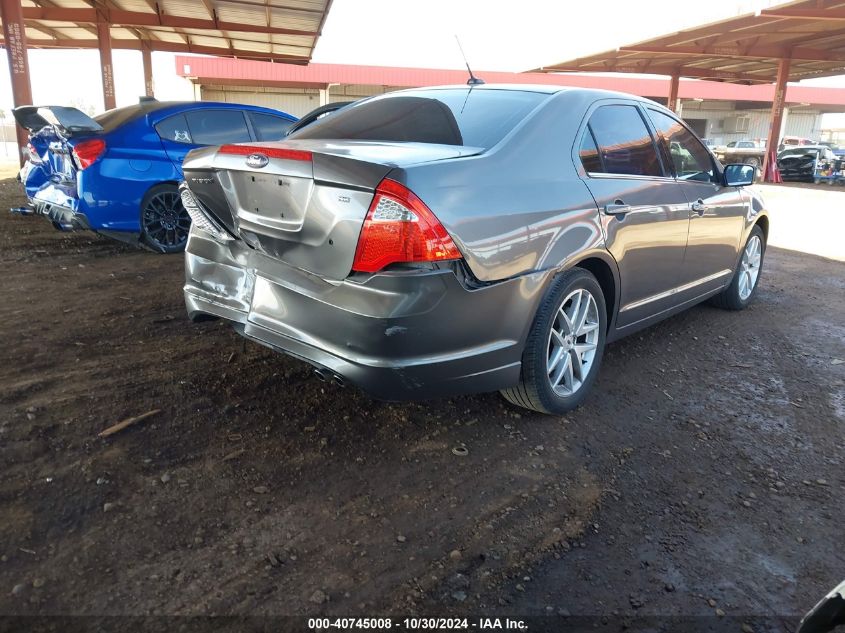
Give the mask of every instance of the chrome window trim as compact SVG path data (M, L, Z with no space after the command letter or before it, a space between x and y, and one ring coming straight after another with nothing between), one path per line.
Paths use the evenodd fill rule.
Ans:
M667 182L673 182L677 180L673 177L665 176L656 176L642 175L609 173L585 172L588 177L599 179L625 179L650 181Z

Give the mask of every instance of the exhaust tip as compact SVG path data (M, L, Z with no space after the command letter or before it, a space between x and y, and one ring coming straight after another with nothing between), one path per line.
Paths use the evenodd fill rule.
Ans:
M313 370L317 378L324 382L334 384L341 387L345 387L345 380L339 375L329 369L321 368L316 368Z

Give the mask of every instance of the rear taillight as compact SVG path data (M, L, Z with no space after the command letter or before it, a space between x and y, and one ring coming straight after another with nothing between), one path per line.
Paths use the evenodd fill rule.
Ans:
M246 156L253 154L262 154L270 158L304 161L312 161L312 153L308 151L285 148L277 148L247 145L230 145L222 145L217 152L220 154L239 155Z
M35 147L31 143L27 143L26 148L26 157L31 163L36 164L41 164L42 160Z
M100 139L88 139L80 142L73 146L73 155L77 165L80 170L84 170L101 157L106 148L106 144L104 140Z
M360 235L352 267L355 272L376 272L393 263L406 262L429 262L456 259L462 257L455 244L442 225L425 203L409 189L400 183L390 179L384 179L378 186Z

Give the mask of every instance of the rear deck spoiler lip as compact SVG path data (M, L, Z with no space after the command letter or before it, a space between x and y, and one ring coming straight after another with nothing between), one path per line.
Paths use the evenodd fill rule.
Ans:
M97 133L105 131L100 124L83 112L76 108L64 106L20 106L12 110L13 116L19 125L33 133L37 132L47 126L53 125L58 127L69 136L82 133Z

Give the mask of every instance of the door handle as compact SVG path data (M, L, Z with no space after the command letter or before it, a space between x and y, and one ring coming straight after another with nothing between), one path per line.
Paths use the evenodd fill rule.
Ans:
M702 199L699 199L691 204L691 209L695 212L700 216L704 214L708 207L704 203Z
M625 204L621 199L617 199L611 204L607 204L604 210L607 215L623 215L631 211L630 205Z

